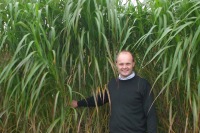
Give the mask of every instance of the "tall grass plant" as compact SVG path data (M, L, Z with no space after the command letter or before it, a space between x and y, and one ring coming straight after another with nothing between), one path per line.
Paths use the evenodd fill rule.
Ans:
M1 95L0 100L0 132L5 133L27 132L34 133L44 132L51 133L89 133L93 132L97 133L108 132L108 127L109 113L110 109L109 104L100 108L98 107L90 109L86 108L73 109L69 105L72 99L81 99L91 95L96 95L98 91L106 89L106 84L113 76L117 76L115 65L116 54L123 49L130 50L135 55L136 61L136 72L150 81L152 85L152 90L155 94L155 102L159 121L158 132L167 133L199 133L200 120L200 88L199 61L198 61L200 49L199 44L200 39L199 14L200 2L196 0L157 0L141 2L137 1L137 6L133 6L129 0L124 6L120 0L64 0L56 1L48 0L42 1L12 0L8 1L2 0L0 3L0 88Z

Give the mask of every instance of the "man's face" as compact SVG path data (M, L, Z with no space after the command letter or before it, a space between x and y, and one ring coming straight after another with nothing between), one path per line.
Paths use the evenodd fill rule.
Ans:
M119 54L116 61L116 66L121 77L124 78L128 76L132 73L134 65L135 65L135 61L134 63L133 58L131 54L127 52L123 52Z

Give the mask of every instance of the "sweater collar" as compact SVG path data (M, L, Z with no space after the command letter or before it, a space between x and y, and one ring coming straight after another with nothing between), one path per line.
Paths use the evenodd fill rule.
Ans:
M135 72L133 70L132 74L131 74L128 76L124 78L120 76L122 75L119 75L118 79L119 77L119 80L128 80L134 77L135 76Z

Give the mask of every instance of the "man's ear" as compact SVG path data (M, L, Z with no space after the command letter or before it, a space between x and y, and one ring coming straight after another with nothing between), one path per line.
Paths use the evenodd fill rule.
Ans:
M133 61L133 68L135 65L135 61Z

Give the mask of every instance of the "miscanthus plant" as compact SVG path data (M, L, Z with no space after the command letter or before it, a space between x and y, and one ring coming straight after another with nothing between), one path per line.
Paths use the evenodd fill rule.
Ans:
M200 66L199 62L200 54L200 37L199 39L200 31L200 23L199 16L200 2L195 0L190 0L170 1L160 0L147 3L147 10L149 6L151 10L149 11L150 15L145 15L147 20L150 24L149 30L132 46L131 46L133 50L138 51L144 56L141 59L141 66L140 70L145 71L147 76L152 80L153 86L152 88L154 89L157 95L155 101L157 101L158 112L158 116L162 116L159 120L163 125L162 130L160 127L160 131L171 132L183 132L187 133L189 132L198 133L200 125L200 79L199 70Z
M110 109L109 104L102 107L74 109L68 106L72 99L81 99L91 95L96 95L98 91L106 89L106 84L112 77L117 75L115 68L115 63L116 53L123 49L127 49L131 51L135 54L136 61L136 72L150 81L155 97L155 102L159 121L158 132L172 132L198 133L200 124L200 87L199 64L199 35L200 29L199 24L200 2L196 0L157 0L141 2L137 1L137 6L135 6L128 0L125 5L119 0L62 0L58 1L46 0L42 1L22 0L2 0L0 3L0 90L1 94L0 101L0 132L5 133L9 132L56 133L72 133L76 132L83 133L97 133L108 132L109 111Z

